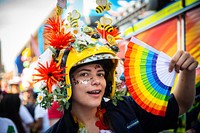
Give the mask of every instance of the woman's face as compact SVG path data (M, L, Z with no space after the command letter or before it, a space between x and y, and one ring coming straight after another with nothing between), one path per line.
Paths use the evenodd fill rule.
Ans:
M106 83L105 77L105 72L101 65L97 64L91 64L87 65L80 67L73 72L71 78L73 79L71 79L73 91L72 100L72 104L75 105L91 107L98 107L100 104L105 91Z

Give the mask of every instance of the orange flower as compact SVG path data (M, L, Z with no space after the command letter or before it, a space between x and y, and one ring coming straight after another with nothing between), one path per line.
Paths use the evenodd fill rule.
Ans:
M43 81L46 83L48 92L51 93L52 91L52 86L53 84L57 84L58 85L57 83L60 81L63 81L64 80L63 76L67 75L66 74L62 74L62 71L66 68L61 68L58 66L57 65L55 61L54 63L53 59L50 64L50 66L48 62L46 62L46 68L43 64L39 63L39 68L34 68L40 73L38 74L33 74L33 76L37 76L42 78L34 79L32 80L36 82Z
M60 17L55 17L57 18L53 17L55 18L51 18L47 21L46 25L47 24L44 29L44 36L46 40L47 38L47 41L49 44L50 45L57 49L69 48L70 46L68 45L72 43L70 42L74 42L74 37L70 32L66 33L65 34L64 24L64 20L61 20Z

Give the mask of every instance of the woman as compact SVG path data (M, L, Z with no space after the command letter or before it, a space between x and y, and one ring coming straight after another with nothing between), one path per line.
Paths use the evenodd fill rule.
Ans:
M52 47L45 52L39 59L39 65L36 69L39 74L34 74L34 76L38 76L42 78L34 79L37 82L42 81L41 93L38 97L38 103L42 106L46 108L50 107L52 101L57 101L64 109L64 116L46 132L59 133L78 133L76 132L96 133L103 132L108 133L113 132L120 133L137 132L135 133L148 132L158 132L166 129L173 128L176 124L179 115L183 114L193 103L195 92L195 70L198 64L191 55L183 51L178 51L173 57L169 66L170 73L174 69L180 73L179 81L168 102L167 110L165 116L156 116L144 110L130 97L125 96L121 97L115 94L116 83L115 80L115 70L118 62L118 58L116 55L117 46L110 42L109 38L116 39L117 31L114 27L113 34L97 29L100 32L96 35L92 34L88 34L88 27L80 27L73 27L63 33L64 29L62 26L62 22L59 17L57 18L53 18L48 21L44 32L49 43ZM47 63L42 59L51 59ZM107 38L103 37L107 34Z
M18 132L21 133L25 133L24 127L23 126L22 121L19 114L19 110L21 102L19 96L19 94L5 94L2 99L1 102L0 108L1 108L0 112L0 116L3 117L4 117L8 118L12 120L16 126Z
M4 96L3 92L4 94L4 92L1 91L1 87L0 89L0 121L1 125L0 132L2 133L6 133L11 132L18 133L18 131L14 123L11 119L5 117L1 117L4 116L3 112L4 108L2 106L2 102L1 102Z
M110 71L108 67L105 66L109 64L108 60L104 60L100 61L96 61L92 62L73 68L70 73L72 88L71 106L71 110L65 110L65 115L58 123L48 130L48 132L65 132L67 131L71 133L74 132L74 133L78 130L86 130L91 133L97 133L101 130L110 130L114 132L146 132L157 132L166 129L172 128L176 123L178 116L184 113L189 108L192 103L194 95L194 78L195 66L190 70L186 67L181 73L180 80L176 89L170 98L168 107L167 112L165 117L160 117L154 116L148 113L143 110L135 103L131 97L124 97L124 101L118 101L117 106L114 106L111 101L107 102L104 101L103 96L110 88L106 88L107 78L106 80L107 75L106 74ZM188 67L187 61L191 63L189 64L196 66L196 63L191 61L190 56L186 53L184 51L177 61L176 58L180 55L180 51L173 57L172 63L176 64L180 61L181 67L185 62ZM179 60L184 57L183 61ZM188 57L185 58L186 54Z

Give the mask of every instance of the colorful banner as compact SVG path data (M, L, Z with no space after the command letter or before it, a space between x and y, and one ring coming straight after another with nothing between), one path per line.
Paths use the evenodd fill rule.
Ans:
M156 49L165 53L170 56L173 56L174 54L177 50L177 19L175 18L156 26L137 35L135 36L139 39L143 41Z
M188 6L198 1L199 0L185 0L185 6Z
M186 13L186 50L193 55L196 60L198 60L198 61L200 65L200 29L199 31L200 27L200 9L198 6L197 8L190 11Z
M145 19L144 19L133 25L133 27L128 28L125 32L125 36L127 36L133 32L135 32L142 29L143 28L144 28L162 19L167 17L180 10L183 8L182 5L182 1L178 1L174 3L159 11Z
M200 8L198 7L186 13L186 49L189 53L193 55L193 56L199 63L200 64L200 29L199 31L200 27ZM200 65L199 67L196 72L196 88L199 88L200 86Z

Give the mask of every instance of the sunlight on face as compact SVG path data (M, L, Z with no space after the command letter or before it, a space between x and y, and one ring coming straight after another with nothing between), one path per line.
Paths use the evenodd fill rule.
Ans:
M101 65L97 64L90 64L81 67L75 70L72 74L71 78L73 91L72 99L72 106L76 105L92 107L98 107L100 104L105 91L106 83L105 76L105 72Z

